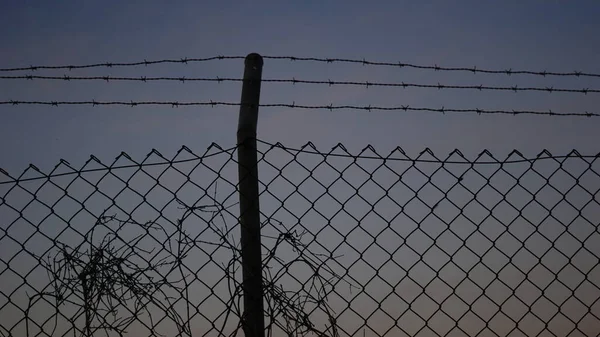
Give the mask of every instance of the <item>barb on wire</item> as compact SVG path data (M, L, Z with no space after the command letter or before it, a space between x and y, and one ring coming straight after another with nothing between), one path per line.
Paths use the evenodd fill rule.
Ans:
M401 62L383 62L371 61L363 59L334 58L301 57L289 56L263 56L264 59L280 59L294 61L305 61L325 63L347 63L374 66L384 66L402 68L411 68L427 70L442 71L452 71L489 74L520 75L552 76L571 77L600 77L600 74L580 71L563 72L553 71L514 70L510 68L502 70L500 69L488 69L475 67L444 67L436 65L423 65Z
M265 83L315 84L332 86L336 85L345 86L384 87L414 88L443 89L460 89L485 91L510 91L514 92L535 91L553 93L553 92L576 93L588 94L589 93L600 93L600 89L595 89L585 88L579 89L547 87L532 87L502 86L466 85L424 84L416 83L369 82L369 81L362 82L354 81L310 80L294 79L262 79L261 81ZM145 76L135 77L101 76L52 76L22 75L20 76L0 76L0 79L11 80L49 80L72 81L103 81L107 82L114 81L145 82L170 81L175 81L183 83L188 82L243 82L243 78L222 78L218 77L214 78L200 77L149 77Z
M403 62L385 62L373 61L362 59L338 58L305 57L289 56L280 56L266 55L262 59L282 60L312 62L329 63L346 63L370 66L384 66L400 68L411 68L425 70L478 73L486 74L519 75L549 76L570 77L590 77L599 78L600 74L581 71L571 71L563 72L542 70L544 71L503 69L490 69L474 67L445 67L437 65L426 65ZM78 69L103 67L107 68L137 66L145 65L145 66L164 63L170 63L185 64L197 62L205 62L215 60L245 59L245 56L229 56L222 55L202 58L167 59L148 61L146 60L134 62L109 62L79 65L33 65L26 67L0 68L0 72L31 71L46 69L50 70L65 69L71 70Z
M592 112L561 112L534 110L508 110L472 108L466 109L446 108L414 107L409 105L391 106L381 106L333 105L308 105L296 104L295 102L292 104L282 103L260 104L260 107L267 108L289 108L319 110L351 110L374 111L392 111L435 112L444 114L449 113L497 114L514 115L529 115L552 116L556 117L563 116L594 117L599 117L600 113ZM128 106L132 107L141 106L153 106L151 105L176 107L185 106L240 106L242 103L230 102L217 102L213 101L205 102L152 101L131 101L129 102L121 101L31 101L9 100L11 101L0 101L0 105L47 105L51 106L68 105L116 106Z
M109 62L77 65L73 64L69 65L33 65L26 67L0 68L0 72L27 71L33 71L46 69L49 70L68 69L69 70L91 68L98 68L102 67L107 68L119 67L144 66L160 64L166 64L170 63L175 64L184 64L210 61L217 60L244 59L244 56L232 56L218 55L220 56L215 56L203 58L192 58L170 59L152 60L150 61L146 60L134 62Z

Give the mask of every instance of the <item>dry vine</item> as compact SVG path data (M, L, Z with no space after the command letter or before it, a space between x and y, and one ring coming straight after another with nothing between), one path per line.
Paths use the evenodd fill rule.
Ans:
M173 270L180 269L185 253L190 247L182 242L172 243L163 227L154 222L140 223L130 220L121 220L115 215L107 215L103 213L97 220L92 229L85 235L82 243L75 248L57 241L54 256L49 255L44 263L49 274L51 291L43 291L30 296L28 309L26 313L26 332L30 336L30 322L36 323L29 316L29 310L39 299L52 300L55 311L53 315L54 325L51 331L47 335L52 336L57 327L57 321L60 315L71 324L73 330L86 337L91 336L100 331L117 333L120 337L126 333L126 328L144 313L149 318L152 332L161 335L153 329L154 323L153 313L147 309L148 305L153 305L160 309L174 322L180 333L190 335L189 320L173 309L173 298L166 293L170 289L186 296L182 286L185 276L175 280L169 280L161 275L169 275ZM155 250L145 250L138 245L145 236L149 235L156 239L152 232L164 234L161 251L165 251L168 255L155 262L148 258ZM128 240L119 235L121 231L131 227L141 229L142 233ZM59 309L65 305L70 305L78 309L68 317ZM94 240L94 234L101 228L108 231L97 244ZM77 322L83 316L83 326L78 326ZM117 223L116 228L110 225Z
M75 247L57 241L55 250L44 262L50 281L46 289L29 296L29 305L25 315L27 337L31 335L30 324L34 324L48 336L54 336L60 316L68 321L75 335L89 337L104 331L107 337L112 332L119 336L125 335L129 326L143 315L148 316L149 324L142 323L151 331L151 335L163 336L156 328L157 322L148 306L152 305L160 310L177 326L178 336L191 336L192 305L189 299L189 276L184 271L184 261L194 246L209 245L227 249L231 254L231 260L221 266L227 281L229 293L226 316L218 332L219 336L235 337L242 328L243 311L241 307L242 285L239 275L241 265L241 249L231 232L236 226L228 226L223 213L234 205L225 206L215 201L213 205L189 206L178 200L184 215L176 221L176 233L169 235L163 226L155 222L138 223L130 219L124 220L104 212L97 220L93 228L85 235L82 243ZM341 279L328 265L335 257L311 253L302 242L303 233L289 232L282 223L277 223L282 229L273 246L263 258L263 296L266 302L265 313L267 336L273 336L273 330L276 326L288 336L305 336L311 332L320 337L339 337L335 316L327 301L327 296ZM305 264L313 271L299 292L287 291L278 281L294 264ZM185 231L184 223L193 214L203 217L210 231L218 236L219 242L193 238ZM41 299L48 301L55 308L52 317L40 325L30 318L30 308ZM145 250L139 246L139 242L149 235L162 246L154 256L155 249ZM277 249L285 244L290 245L297 256L287 261L277 256ZM325 314L329 323L319 329L310 316L316 309ZM237 327L227 335L225 328L232 316L237 316ZM120 232L133 229L141 230L141 234L128 239ZM185 313L174 310L174 304L181 300L185 302ZM96 243L94 235L101 227L108 232ZM60 309L67 305L77 308L73 314L66 314ZM54 322L51 330L43 328L51 318ZM271 265L276 262L282 267L274 273ZM156 262L152 262L160 254L165 255ZM222 227L216 224L217 220L222 220ZM175 274L177 279L166 279ZM172 292L176 293L179 298L173 298Z

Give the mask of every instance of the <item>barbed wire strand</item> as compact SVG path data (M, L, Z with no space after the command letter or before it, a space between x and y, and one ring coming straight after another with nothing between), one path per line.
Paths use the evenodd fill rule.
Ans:
M411 68L425 70L478 73L487 74L522 75L571 77L587 77L600 78L600 73L577 71L563 72L542 70L544 71L503 69L493 69L479 68L475 66L471 67L443 67L436 64L432 65L426 65L401 62L385 62L371 61L364 59L336 58L303 57L291 56L272 56L266 55L262 59L282 60L327 63L342 63L359 64L367 66L383 66L401 68ZM183 64L221 60L244 59L244 56L228 56L220 55L203 58L193 58L167 59L148 61L147 60L134 62L109 62L79 65L33 65L26 67L0 68L0 72L47 70L67 69L72 70L77 69L107 67L105 68L120 67L144 66L169 63L176 64Z
M463 85L427 84L411 83L373 82L367 81L363 82L353 81L313 80L293 79L262 79L261 82L268 83L281 83L319 85L327 85L332 86L336 85L347 86L382 87L418 88L445 89L453 89L505 91L511 91L515 92L524 91L554 92L575 93L600 93L600 89L594 89L586 88L578 89L546 87L531 87L505 86ZM204 77L148 77L144 76L138 77L87 76L67 76L69 75L58 76L20 75L22 76L0 76L0 79L9 80L47 80L70 81L103 81L107 82L114 81L147 82L168 81L175 81L183 83L188 82L243 82L243 78L224 78L216 77L212 78Z
M403 68L410 68L426 70L443 71L453 71L477 73L492 74L519 75L553 76L582 77L595 77L600 78L600 74L596 73L591 73L580 71L563 72L553 71L548 71L514 70L510 68L502 70L487 69L474 67L444 67L436 65L423 65L400 62L385 62L369 61L365 59L333 58L300 57L290 56L263 56L264 59L284 59L292 61L308 61L324 63L344 63L359 64L373 66L383 66Z
M495 114L520 115L526 114L550 116L568 116L591 117L600 117L600 113L590 112L564 112L558 113L551 110L547 111L535 110L489 110L476 108L464 109L444 108L414 107L409 105L391 106L388 107L382 106L332 105L305 105L293 103L283 103L261 104L259 106L265 108L286 108L299 109L322 110L351 110L374 111L392 111L435 112L444 114L449 113L460 113ZM196 102L162 101L131 101L129 102L121 101L30 101L8 100L10 101L0 101L0 105L46 105L50 106L69 105L116 106L149 106L153 105L162 106L180 107L191 106L241 106L241 103L212 101Z
M192 58L170 59L153 60L149 61L145 59L143 61L129 62L110 62L74 65L33 65L26 67L0 68L0 72L24 71L28 70L31 71L47 69L46 70L68 69L68 70L106 67L104 68L121 67L131 67L145 65L143 66L162 64L182 64L204 62L216 60L244 59L244 56L227 56L222 55L218 56L215 56L203 58Z

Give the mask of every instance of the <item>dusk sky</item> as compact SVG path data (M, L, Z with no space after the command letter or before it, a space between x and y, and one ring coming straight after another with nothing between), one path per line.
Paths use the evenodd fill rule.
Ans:
M490 2L406 1L365 3L361 1L326 2L232 1L178 1L177 5L156 1L51 2L15 1L2 3L0 24L2 48L0 67L7 68L34 65L55 65L173 59L252 53L331 58L350 58L430 65L568 72L576 70L599 74L599 4L595 1L512 1ZM428 146L442 155L455 147L473 156L486 147L501 157L515 148L532 155L546 148L560 155L576 147L580 152L597 152L597 118L587 118L457 114L410 112L323 111L267 108L260 111L258 138L293 146L312 141L326 149L339 142L357 150L370 143L383 153L398 145L414 153ZM30 162L47 171L62 157L78 167L92 154L108 162L122 150L139 159L153 148L168 156L184 144L200 152L213 141L224 146L234 145L238 108L193 107L173 109L165 107L1 106L3 122L0 126L1 168L18 175ZM346 87L341 86L276 84L264 83L261 103L335 104L395 106L406 105L428 107L534 110L561 112L597 112L598 94L492 91ZM81 82L0 80L0 100L137 100L222 101L240 102L241 83L179 83L175 82L133 83L90 81ZM597 88L597 80L587 78L491 75L348 65L266 60L262 78L356 81L437 84ZM242 78L244 60L224 60L202 63L107 69L36 71L36 75L73 75L224 77Z
M446 67L460 67L497 70L600 73L600 2L596 1L311 1L5 1L0 4L0 69L36 66L53 66L248 55L336 58ZM472 206L473 190L482 179L471 170L465 177L461 192L434 190L439 186L451 186L456 178L432 169L429 181L413 172L402 177L408 186L423 184L421 205L411 204L410 189L392 190L398 172L365 177L364 172L348 170L346 179L359 185L362 179L381 179L394 201L372 208L382 190L373 184L359 192L364 202L352 199L357 190L340 185L328 191L331 200L320 200L321 186L311 180L296 191L281 181L274 182L261 197L262 215L307 227L316 232L326 224L342 233L362 224L367 234L396 226L406 235L409 228L436 231L442 244L451 245L453 238L441 237L442 227L456 239L467 241L459 232L470 226L472 232L494 231L497 236L509 235L502 224L517 228L511 243L493 249L507 256L526 245L541 255L550 241L536 234L535 240L519 236L533 228L554 226L554 235L570 221L576 240L560 248L577 256L573 247L585 246L591 253L565 260L564 265L592 264L595 270L580 298L600 298L600 251L598 174L589 173L576 182L588 190L578 189L566 199L553 200L557 192L542 192L533 198L530 189L541 181L567 196L573 183L566 173L549 179L554 162L545 162L545 169L523 175L519 192L508 193L512 178L481 169L489 186L476 197L481 206ZM565 155L574 149L585 156L600 153L600 117L553 116L397 111L363 111L264 107L259 110L258 139L297 148L310 141L324 152L341 142L353 154L371 144L382 156L399 146L412 158L428 147L442 160L455 148L472 160L486 148L498 159L505 159L514 148L530 158L546 149L555 155ZM16 178L31 164L48 173L63 159L78 169L93 155L108 165L123 151L139 162L154 148L170 159L184 145L200 156L212 142L229 149L235 145L239 108L235 106L198 106L173 108L169 106L0 105L0 167ZM261 104L333 105L500 110L524 110L600 114L600 93L382 87L262 82ZM600 89L600 76L550 76L494 74L378 66L336 62L328 63L265 58L262 79L404 83L426 85ZM0 101L117 101L240 102L241 82L115 81L23 79L0 79ZM21 71L0 71L0 75L226 78L242 78L244 59L225 60L126 67ZM400 280L405 275L398 269L384 270L386 251L369 252L369 235L324 233L314 251L326 253L344 240L347 257L338 261L342 270L363 257L381 268L381 278ZM0 228L11 237L23 239L36 230L11 208L25 207L31 197L6 183L0 186L6 207L0 204ZM267 158L293 182L309 175L298 166L285 167L287 153L274 149ZM403 247L411 250L394 255L400 265L426 251L428 238L410 236ZM594 315L600 314L600 302L592 300L576 308L564 308L564 321L555 320L550 330L568 333L570 316L594 305ZM352 305L366 311L372 301L382 300L390 292L382 280L369 286L374 298L361 297ZM88 218L68 224L57 221L45 227L57 234L62 227L92 221L108 201L100 198L89 206ZM213 179L236 180L237 169L232 161L219 178L207 170L194 175L200 185ZM6 260L20 248L18 240L0 236L0 258ZM551 305L524 299L528 304L509 303L502 309L515 314L520 309L547 310ZM371 321L368 336L384 333L391 318L381 313ZM384 308L393 317L414 290L402 287L402 301L388 301ZM450 306L453 311L473 288L452 278L444 279L463 291ZM581 332L598 336L599 316L580 323ZM22 281L0 270L0 286L15 287ZM276 178L278 171L263 163L260 174L263 183ZM350 273L360 282L365 281L372 269L364 264ZM137 209L137 196L118 199L125 212ZM520 323L525 331L541 331L542 318ZM42 219L47 210L38 204L26 210L32 219ZM382 234L379 244L397 248L400 238ZM172 171L159 179L175 190L179 178ZM449 259L451 254L440 247L431 259L436 264ZM467 334L477 331L481 318L465 318ZM9 319L0 324L9 327L20 318L19 310L7 309ZM490 330L505 336L502 323L490 315ZM418 319L404 317L407 331L418 332ZM58 205L59 212L77 214L78 205ZM53 201L62 198L62 190L39 193ZM120 181L110 181L103 188L118 195ZM193 200L198 190L180 190L179 198ZM496 304L474 304L484 317ZM351 294L342 291L333 305L343 306ZM92 189L74 184L72 195L83 195ZM324 181L337 177L332 170L315 174ZM531 274L530 283L546 281L542 271ZM503 208L494 208L501 192L508 196ZM480 237L473 245L481 249L493 239ZM356 317L343 316L339 324L356 325ZM431 326L450 327L456 316ZM507 279L526 279L515 268ZM410 310L427 311L424 299ZM138 217L151 217L154 211L147 206ZM577 162L565 169L584 170L588 167ZM488 260L489 268L505 258L497 256ZM212 280L218 271L214 265L206 277ZM545 265L545 270L558 275L560 269ZM278 205L287 195L287 207L284 211ZM177 204L163 213L175 216ZM593 240L586 241L582 233L593 232ZM53 243L39 239L39 249ZM20 187L35 190L33 181ZM507 172L518 172L518 165L506 168ZM510 263L526 263L521 255ZM144 189L139 180L129 187ZM405 217L388 220L400 211ZM522 296L535 293L518 288ZM227 153L213 159L227 161ZM364 161L364 168L380 165ZM402 336L396 329L386 336ZM322 160L307 156L306 163ZM425 279L429 272L414 271ZM566 278L573 283L577 271ZM552 209L556 216L543 218ZM485 214L496 212L494 221ZM340 205L344 196L352 200ZM149 197L145 202L162 202ZM457 212L464 218L451 219ZM10 180L2 174L0 183ZM321 207L324 216L314 212Z

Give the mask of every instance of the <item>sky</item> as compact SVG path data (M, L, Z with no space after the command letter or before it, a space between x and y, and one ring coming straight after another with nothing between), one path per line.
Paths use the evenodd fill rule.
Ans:
M262 55L350 59L486 69L600 73L599 3L595 1L382 1L370 3L363 1L180 1L175 4L161 1L64 1L58 2L36 1L5 1L0 6L0 68L26 67L32 65L61 65L209 57L220 55L244 56L254 52ZM370 144L382 155L399 146L413 157L428 147L442 159L455 148L472 160L486 148L501 160L515 148L530 158L545 149L556 155L565 155L573 149L592 156L600 152L598 147L600 118L492 115L398 111L312 110L285 108L260 108L258 126L258 139L297 148L310 141L325 152L340 142L354 154ZM201 155L212 142L227 148L235 146L238 107L98 106L66 106L0 105L0 167L15 178L31 164L49 173L62 158L78 169L93 155L109 165L122 151L140 162L154 148L169 159L184 145ZM437 108L520 110L599 113L600 94L490 91L441 89L262 83L261 102L311 105L410 106ZM18 80L0 79L0 101L211 101L240 102L240 82L151 82ZM265 59L262 78L459 85L474 85L600 89L598 78L486 74L344 64ZM242 78L244 67L243 59L127 67L4 72L0 75L141 76ZM277 201L265 194L264 208L278 216L293 221L295 216L276 209ZM303 213L303 202L297 195L289 200L296 215ZM287 169L290 177L301 177L307 173L296 167ZM283 166L285 154L276 151L271 160ZM289 193L281 182L270 187L274 193ZM591 191L598 191L597 178L586 181ZM318 186L314 183L303 193L317 195ZM338 197L353 191L338 187L333 193ZM333 212L333 200L319 206ZM364 198L376 200L375 186ZM26 197L12 195L15 204L23 203ZM513 203L523 202L528 196L513 196ZM354 238L350 244L359 247L365 240ZM265 167L264 179L277 176ZM363 205L350 208L359 213L368 209ZM498 187L509 182L503 178L494 182ZM337 221L342 228L351 215ZM384 296L385 285L380 286L378 296ZM482 210L470 210L475 219ZM323 221L313 213L309 220ZM490 195L482 202L494 204ZM431 190L425 200L435 199ZM583 208L587 201L580 199L578 205ZM388 186L395 178L386 176ZM348 173L355 178L362 173Z
M509 69L599 72L596 12L599 5L593 1L580 1L576 5L565 1L501 2L466 1L462 3L417 1L379 2L367 6L361 1L288 3L282 2L180 2L175 6L153 1L135 2L86 2L66 1L59 4L23 1L3 3L1 67L117 62L249 54L351 58L432 65ZM385 152L397 145L416 153L428 146L443 155L455 147L474 155L487 147L502 156L515 148L533 155L545 148L561 154L574 148L594 152L596 119L580 118L552 118L529 116L485 116L412 112L319 111L273 108L260 110L259 138L292 146L313 141L327 149L338 142L359 150L369 143ZM63 158L78 167L92 154L109 161L122 150L139 159L154 148L167 156L184 144L200 152L213 141L224 146L234 144L238 110L234 107L220 109L204 107L169 109L162 107L62 107L6 106L1 106L4 122L0 127L2 168L18 175L30 162L47 171ZM543 93L479 92L463 90L338 87L263 83L261 103L345 104L394 106L408 103L413 106L568 111L595 111L597 95ZM121 83L2 80L2 100L129 100L240 101L240 83ZM594 88L594 81L583 79L453 73L335 64L322 64L267 60L262 77L269 78L458 84ZM242 77L243 59L181 65L72 71L72 75ZM61 76L69 71L59 70L36 73Z

